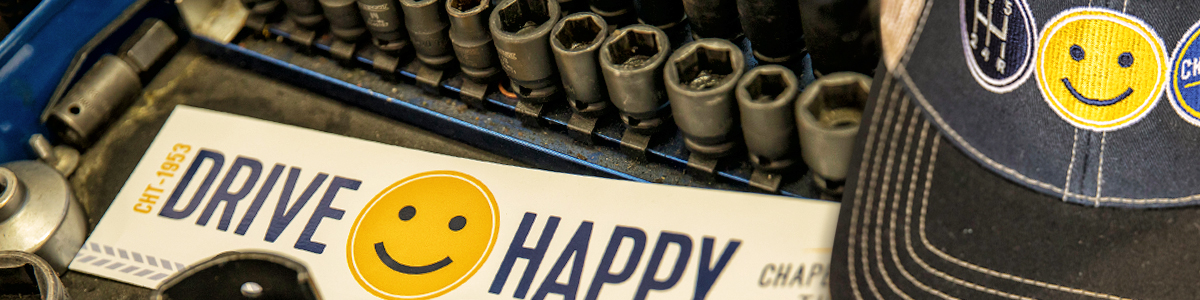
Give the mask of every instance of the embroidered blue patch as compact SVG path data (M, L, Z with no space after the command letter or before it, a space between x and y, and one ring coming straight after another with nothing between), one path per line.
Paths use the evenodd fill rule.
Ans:
M1034 19L1025 0L961 0L960 10L962 39L965 58L975 80L984 88L995 93L1006 93L1017 88L1030 77L1036 36Z
M1170 79L1168 95L1174 109L1181 118L1196 126L1200 126L1200 46L1196 43L1200 34L1200 21L1192 26L1178 43L1173 53L1170 63Z

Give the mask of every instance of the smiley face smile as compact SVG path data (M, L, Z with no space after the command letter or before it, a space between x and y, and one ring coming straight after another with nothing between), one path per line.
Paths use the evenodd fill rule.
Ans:
M1087 97L1081 94L1073 87L1068 78L1064 77L1061 80L1070 93L1078 100L1086 104L1097 106L1106 106L1118 103L1126 98L1133 93L1133 88L1128 88L1121 94L1113 98L1106 100L1098 100Z
M356 218L347 242L347 262L351 273L360 286L379 298L397 300L419 300L435 298L453 290L465 282L482 267L496 242L499 225L499 211L493 195L479 180L466 174L452 171L431 171L410 176L395 183L379 192Z
M1039 90L1049 107L1061 118L1077 128L1100 132L1116 130L1137 122L1151 110L1161 95L1166 82L1167 56L1163 43L1154 30L1136 17L1120 11L1095 7L1078 7L1063 12L1050 19L1038 40L1035 70Z
M411 266L400 263L395 260L388 254L383 242L379 242L373 245L377 255L381 261L389 268L395 271L406 274L415 275L429 273L440 269L452 263L452 259L448 256L435 263L423 266Z

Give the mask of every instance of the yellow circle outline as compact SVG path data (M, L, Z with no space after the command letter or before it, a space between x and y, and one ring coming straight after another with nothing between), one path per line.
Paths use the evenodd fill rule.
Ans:
M460 172L444 170L417 173L394 183L386 188L376 195L356 218L351 228L350 236L347 242L347 261L349 269L357 282L366 290L374 295L382 298L399 299L427 299L437 297L449 292L460 286L472 277L485 263L494 247L498 237L499 225L499 210L494 196L482 182L471 176ZM393 295L379 290L365 280L357 269L354 257L353 245L360 225L363 218L378 203L381 198L390 192L404 185L417 180L432 177L449 177L461 179L470 183L485 195L488 200L492 215L492 227L490 241L482 256L470 271L453 283L433 292L414 296Z
M1039 89L1045 100L1061 118L1065 119L1074 126L1099 131L1109 131L1121 128L1135 123L1145 116L1157 103L1167 84L1166 75L1170 72L1166 59L1166 50L1161 39L1151 27L1136 17L1112 10L1092 8L1075 8L1063 12L1052 18L1039 38L1037 62ZM1076 20L1106 20L1130 29L1136 32L1154 48L1156 61L1160 66L1151 96L1140 106L1131 113L1111 121L1097 122L1078 117L1061 105L1059 100L1049 90L1049 82L1044 78L1045 56L1041 54L1048 45L1050 39L1065 25Z
M1171 84L1171 87L1174 93L1171 98L1172 102L1178 103L1181 108L1185 109L1188 114L1193 118L1200 118L1200 113L1193 108L1184 101L1178 84ZM1200 35L1200 30L1196 30L1194 25L1191 31L1192 35L1188 38L1187 42L1183 44L1182 49L1176 56L1181 56L1186 54L1192 44ZM1171 72L1172 71L1177 71L1182 61L1181 57L1176 57L1174 60L1174 65L1169 72L1170 80L1174 81L1177 75L1176 72Z

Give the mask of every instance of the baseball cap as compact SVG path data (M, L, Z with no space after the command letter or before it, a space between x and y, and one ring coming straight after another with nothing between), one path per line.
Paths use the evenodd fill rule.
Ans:
M1012 0L902 1L897 11L913 11L911 34L884 42L885 68L878 71L863 119L841 211L831 263L830 291L835 299L1195 299L1200 290L1200 119L1200 1L1086 0L1057 1Z

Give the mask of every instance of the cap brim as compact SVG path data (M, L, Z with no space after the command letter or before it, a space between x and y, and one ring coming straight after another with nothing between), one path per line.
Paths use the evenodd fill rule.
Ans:
M1194 283L1200 264L1200 211L1193 209L1165 209L1157 210L1092 207L1066 202L1013 182L980 165L943 137L906 90L899 76L880 70L873 86L872 97L866 108L849 180L845 191L832 260L830 285L833 299L1195 299L1200 293L1200 284Z

